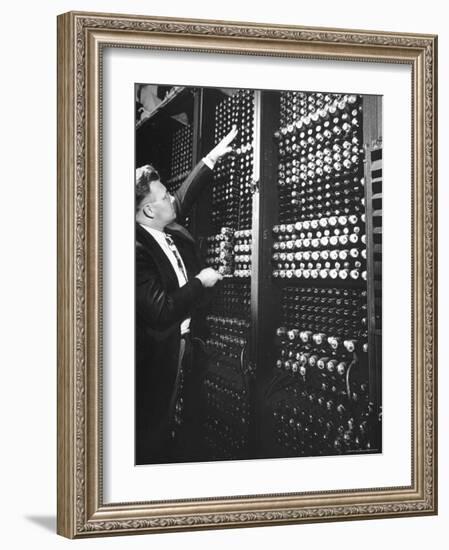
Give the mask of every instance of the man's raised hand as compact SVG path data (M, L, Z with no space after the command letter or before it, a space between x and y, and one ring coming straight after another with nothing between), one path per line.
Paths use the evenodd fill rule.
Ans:
M230 144L234 139L238 132L236 124L234 124L230 132L209 152L208 156L215 162L220 158L233 150Z

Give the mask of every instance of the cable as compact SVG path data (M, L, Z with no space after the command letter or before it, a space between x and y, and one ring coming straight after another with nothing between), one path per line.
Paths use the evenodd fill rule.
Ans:
M348 397L349 399L351 395L350 388L350 373L352 368L358 361L358 357L354 350L353 355L353 359L350 364L347 370L346 375L346 388Z

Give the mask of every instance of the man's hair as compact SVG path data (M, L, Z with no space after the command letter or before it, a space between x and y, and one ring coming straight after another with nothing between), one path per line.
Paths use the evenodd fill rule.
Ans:
M142 201L151 191L150 186L151 182L154 181L160 180L160 176L158 171L151 165L147 164L136 169L135 203L136 211L138 210L140 205Z

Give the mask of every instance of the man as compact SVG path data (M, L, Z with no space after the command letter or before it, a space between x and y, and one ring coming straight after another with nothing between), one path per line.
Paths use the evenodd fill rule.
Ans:
M150 164L136 169L136 266L135 278L136 290L136 383L135 387L136 409L136 431L135 436L136 464L171 462L183 459L182 452L187 452L178 439L182 427L183 403L182 387L185 373L185 362L191 361L190 325L194 311L204 297L207 289L212 287L223 277L212 268L200 269L200 262L193 238L188 231L177 222L183 220L206 184L210 181L215 162L232 150L230 144L237 133L235 124L232 130L197 164L178 191L171 195L160 180L159 174Z

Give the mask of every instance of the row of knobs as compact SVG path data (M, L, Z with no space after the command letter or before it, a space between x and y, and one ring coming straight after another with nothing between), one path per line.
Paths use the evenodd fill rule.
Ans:
M228 227L222 227L220 233L206 238L207 248L205 262L209 267L212 267L224 275L233 275L238 278L250 277L251 271L252 230L248 229L235 231Z
M323 118L326 116L326 112L333 115L346 108L349 103L350 106L356 105L359 98L353 94L349 95L345 94L335 94L313 93L293 91L283 91L280 97L280 123L281 127L287 126L291 123L307 117L317 117L320 113Z
M282 402L273 408L272 413L274 424L276 442L282 449L284 453L299 456L341 454L371 449L370 433L369 426L373 415L371 405L365 398L356 406L348 401L343 392L335 399L328 399L316 398L312 393L299 402L295 400L294 404Z
M169 180L171 182L180 179L190 172L192 168L192 145L193 143L192 126L185 126L174 132L172 140L170 169Z
M238 147L242 144L252 141L252 130L254 118L254 91L246 89L238 89L232 95L225 98L218 103L215 108L215 143L224 137L231 129L234 123L239 130L233 142L233 147Z
M233 234L232 230L226 232L227 228L223 228L218 234L210 236L206 238L207 246L205 262L206 265L213 268L223 275L231 275L233 272Z
M325 94L318 98L316 94L305 94L301 96L293 96L283 93L281 97L281 127L273 134L278 146L279 160L278 170L279 218L280 222L294 222L331 217L332 209L338 214L350 214L363 212L363 183L362 179L364 151L361 145L361 124L362 118L360 97L353 95L343 95ZM276 275L280 277L292 275L281 271ZM300 109L308 108L304 111L298 110L295 106L301 105ZM327 277L323 271L322 276Z
M236 376L236 372L226 365L219 363L215 370L210 370L204 380L203 387L205 395L207 415L204 425L204 438L212 457L219 458L239 458L247 451L249 422L250 417L249 398L247 391L241 382L241 378Z
M356 214L324 217L284 224L278 224L273 227L274 236L272 257L273 269L273 277L280 278L347 280L366 279L366 254L365 217L364 213L360 215Z
M282 292L281 299L282 308L281 319L281 325L277 330L277 338L294 341L299 340L306 344L312 342L320 346L326 337L333 336L332 342L339 344L347 340L364 339L367 327L367 312L366 291L358 289L318 288L285 287ZM294 327L304 327L298 329Z
M219 159L214 171L214 182L212 194L212 218L216 227L228 223L236 230L252 228L252 180L254 161L254 93L250 90L239 89L216 105L215 118L215 142L221 140L230 130L233 124L237 126L238 132L232 143L233 152Z
M245 319L239 318L225 317L217 315L208 315L206 318L210 331L210 335L206 341L206 345L210 348L222 355L228 355L234 359L239 359L241 352L247 341L247 333L249 326L249 322Z
M248 279L238 279L232 280L228 279L224 279L219 287L215 288L213 294L210 311L215 314L219 314L225 317L230 317L243 316L249 318L250 310L250 287Z

